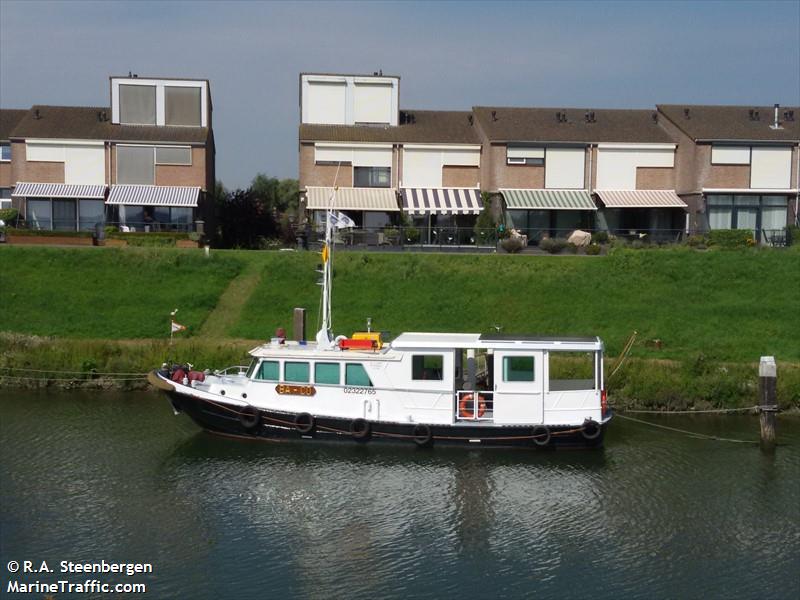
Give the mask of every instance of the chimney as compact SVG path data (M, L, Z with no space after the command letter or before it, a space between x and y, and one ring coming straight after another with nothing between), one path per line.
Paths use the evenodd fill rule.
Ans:
M491 116L493 121L497 121L498 120L496 114L496 110L492 110L491 112Z
M780 106L777 102L774 106L774 121L770 128L775 130L782 129L779 119L779 114Z
M653 111L651 115L651 116L653 123L657 123L658 121L658 113L655 111Z
M470 126L474 125L473 124L473 115L469 114L471 115L468 115L468 121Z
M684 116L686 119L690 119L690 109L688 108L683 108Z
M37 108L35 109L34 110L34 114L33 118L37 120L41 119L42 118L40 112L41 111Z

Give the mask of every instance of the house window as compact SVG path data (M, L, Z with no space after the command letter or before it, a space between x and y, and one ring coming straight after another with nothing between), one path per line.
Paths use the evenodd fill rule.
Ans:
M76 204L76 200L72 199L55 199L52 201L53 227L54 230L65 231L75 231L77 225Z
M2 142L4 143L0 143L0 161L11 161L11 147L10 143Z
M351 386L372 387L373 385L365 369L362 364L354 363L347 363L345 369L345 384Z
M201 88L197 87L169 86L165 86L164 90L165 96L165 125L188 126L201 126Z
M354 167L354 187L377 187L388 188L391 184L391 167Z
M753 231L762 230L766 232L772 232L785 228L787 223L787 196L732 195L708 195L706 201L709 229L748 229Z
M309 362L293 362L287 361L284 365L284 381L288 382L307 383L309 382Z
M192 220L192 208L184 207L177 207L157 206L153 208L152 218L158 223L167 224L189 224Z
M0 209L5 209L11 207L11 188L0 188Z
M161 165L183 165L190 166L192 163L192 153L190 147L162 146L164 147L156 147L155 152L155 163Z
M145 146L117 146L116 150L117 164L117 184L133 184L154 185L155 181L155 175L154 152L153 147Z
M279 381L279 365L278 361L263 361L257 371L255 379L267 381Z
M314 377L315 383L323 384L338 385L340 382L340 367L339 363L324 363L316 362L314 368Z
M78 204L79 216L79 223L78 225L80 230L94 230L96 224L104 222L105 218L105 205L103 200L80 200Z
M144 85L119 85L119 98L120 122L123 124L135 124L156 125L156 87Z
M30 228L40 230L52 230L52 212L51 201L49 200L28 200L26 204L27 210L26 220Z
M503 358L503 381L508 382L530 382L534 381L534 356L508 356Z
M414 355L412 358L412 380L443 380L443 355Z
M513 157L507 157L507 165L517 165L540 166L544 166L545 163L544 158L535 158Z

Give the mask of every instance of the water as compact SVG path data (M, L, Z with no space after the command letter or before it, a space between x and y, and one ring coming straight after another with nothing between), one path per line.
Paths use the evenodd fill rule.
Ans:
M0 396L2 471L0 475L0 550L3 593L8 589L8 560L45 560L52 569L62 560L153 563L152 575L27 575L16 577L20 582L96 579L148 584L148 597L232 598L236 597L463 598L709 598L799 598L800 584L800 419L782 418L778 426L781 445L772 457L749 445L698 440L617 420L608 434L605 451L546 453L474 450L251 442L216 437L200 432L185 416L173 417L164 397L140 393L41 393L5 391ZM753 417L670 418L659 422L730 437L754 439L759 425Z

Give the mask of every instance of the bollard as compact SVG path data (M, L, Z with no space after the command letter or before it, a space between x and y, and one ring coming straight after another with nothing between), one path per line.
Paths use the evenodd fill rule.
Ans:
M306 308L294 308L293 323L293 338L297 341L306 341Z
M776 433L775 428L777 408L777 370L775 358L771 356L761 356L759 370L759 400L761 441L763 445L769 447L774 445L776 440Z

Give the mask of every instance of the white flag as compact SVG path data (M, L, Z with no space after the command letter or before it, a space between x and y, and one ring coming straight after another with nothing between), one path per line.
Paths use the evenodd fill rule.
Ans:
M352 228L356 227L356 223L347 215L338 211L330 211L330 217L332 226L337 229Z
M178 323L173 320L172 322L171 320L171 333L180 332L178 331L186 330L186 327Z

